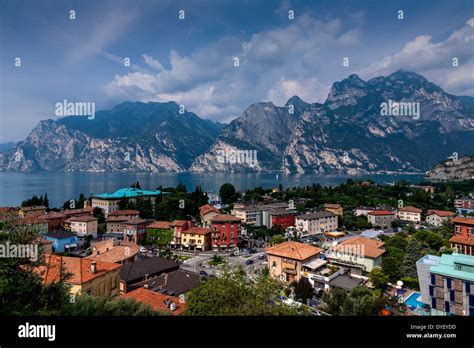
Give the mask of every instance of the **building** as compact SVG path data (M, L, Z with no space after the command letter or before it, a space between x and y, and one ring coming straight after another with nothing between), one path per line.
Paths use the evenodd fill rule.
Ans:
M262 226L262 212L259 206L255 205L248 205L236 204L230 214L240 219L242 223L257 226Z
M199 274L180 269L172 272L162 274L158 276L150 278L146 280L129 286L129 291L132 291L138 288L145 288L152 291L172 296L178 296L187 301L190 291L196 288L201 282L201 278Z
M124 241L132 242L137 244L141 244L145 240L146 236L146 226L154 221L153 220L147 219L136 218L132 218L123 223L123 236Z
M190 250L206 251L211 249L211 228L199 227L194 226L188 229L182 231L181 235L182 239L182 243L181 246Z
M181 247L182 241L182 232L194 226L194 224L192 221L184 220L176 220L171 223L171 227L173 228L173 240L170 242L171 246L175 247L176 248Z
M210 221L215 215L219 214L219 210L213 206L209 204L205 204L207 205L204 205L199 208L200 216L201 223L202 227L210 227L211 225L211 221Z
M302 275L303 266L318 260L322 249L308 244L291 241L287 241L266 249L267 259L270 275L274 278L287 283L298 282Z
M342 217L343 215L343 207L339 204L335 204L327 203L323 205L323 209L326 211L328 211L334 213L334 214Z
M382 255L386 252L383 248L385 243L380 241L359 236L347 238L340 242L333 245L326 253L327 258L331 261L331 263L339 265L353 269L355 271L370 273L374 267L381 267L382 263Z
M109 239L101 241L92 243L92 255L85 257L88 259L105 262L123 264L137 260L137 255L139 251L139 246L134 243L129 243L122 241L116 241L112 239Z
M84 215L78 216L71 217L65 221L71 227L69 227L72 232L75 232L78 237L83 237L92 236L93 238L97 238L98 228L98 219L91 215Z
M211 238L211 243L213 250L222 251L229 250L238 246L238 242L241 234L241 219L231 215L219 214L221 215L217 215L211 219L211 229L212 233Z
M93 215L93 208L91 207L84 207L86 208L74 209L69 209L61 211L61 212L66 218L84 216L88 216Z
M474 255L474 240L473 236L474 222L474 218L455 217L451 220L454 225L454 235L450 239L451 249L456 250L458 253L470 255Z
M41 235L47 234L49 230L49 228L48 221L44 218L47 216L43 213L40 213L36 214L29 214L23 218L17 220L14 222L18 225L28 226L34 229Z
M107 221L106 219L107 232L111 233L116 232L123 232L124 228L123 223L130 219L139 218L140 211L134 210L117 210L107 215Z
M42 236L47 240L52 241L52 251L58 253L69 252L76 251L78 238L74 233L67 231L58 231L54 232L50 232Z
M124 199L129 199L134 200L139 197L143 197L147 198L151 200L152 204L154 204L156 197L163 193L159 190L142 190L137 188L130 187L126 188L122 188L112 193L108 193L96 194L92 195L92 202L91 206L94 208L98 207L103 211L106 216L111 213L119 209L119 204L120 200Z
M450 221L451 219L455 217L456 214L454 212L441 210L428 210L427 215L425 220L427 224L429 224L435 226L441 226L446 223Z
M48 230L49 232L60 231L64 230L64 224L67 219L67 218L64 214L53 211L51 211L44 215L44 219L48 222Z
M60 281L67 274L72 275L64 281L71 285L70 293L74 295L87 294L93 296L114 296L118 294L119 290L119 273L122 266L118 264L98 261L77 257L68 257L49 254L45 256L45 265L37 268L37 270L42 277L44 284L49 284Z
M370 222L374 227L378 227L384 229L390 228L392 224L396 217L396 213L391 211L383 210L375 210L368 212L367 216L368 222Z
M270 228L274 226L279 226L286 230L286 229L290 227L294 227L296 223L296 216L299 215L299 212L295 210L287 209L275 209L270 212L270 216L271 220Z
M166 246L170 244L174 239L173 229L170 222L166 221L155 221L150 224L146 226L146 238L147 244L155 245L160 246Z
M152 277L178 270L179 268L179 264L173 261L159 257L150 257L140 260L124 264L120 272L120 293L124 293L128 292L128 286L147 280Z
M300 231L305 234L312 235L325 233L330 232L336 232L338 227L338 220L337 216L333 213L325 211L309 213L297 216L295 222L295 227Z
M396 214L396 210L394 207L390 206L389 206L384 205L376 207L364 206L357 207L353 212L355 216L360 216L362 215L367 217L369 212L381 210L386 211L395 212Z
M407 222L420 223L421 221L421 216L422 210L412 206L406 206L408 207L400 208L398 210L398 219Z
M421 301L431 306L431 315L449 315L474 316L474 256L458 254L444 254L439 257L426 255L417 262L417 269L421 293Z
M21 207L18 212L18 215L22 218L23 218L30 214L35 214L42 213L42 214L46 213L46 207L44 206L30 206L28 207Z
M454 205L459 215L466 216L471 213L474 213L474 193L471 193L469 196L460 198L454 200Z
M153 310L164 313L174 315L178 315L182 314L186 310L186 305L181 298L177 297L166 295L143 288L139 288L128 293L122 295L123 298L128 299L134 299L135 301L147 304L151 306Z

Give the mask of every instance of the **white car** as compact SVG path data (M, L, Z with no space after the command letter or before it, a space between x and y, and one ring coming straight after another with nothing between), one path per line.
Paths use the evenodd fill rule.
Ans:
M140 252L142 253L146 253L147 249L146 248L142 246L141 248L140 246Z

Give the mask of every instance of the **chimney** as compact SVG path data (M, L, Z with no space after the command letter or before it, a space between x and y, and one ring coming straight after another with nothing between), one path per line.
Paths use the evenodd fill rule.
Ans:
M94 275L96 272L96 261L92 261L91 264L91 271Z

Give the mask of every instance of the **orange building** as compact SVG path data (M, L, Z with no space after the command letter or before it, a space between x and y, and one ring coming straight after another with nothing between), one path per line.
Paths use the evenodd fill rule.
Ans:
M457 217L451 220L454 225L454 235L450 238L451 248L457 250L458 253L470 255L474 255L474 239L473 235L474 225L474 218Z

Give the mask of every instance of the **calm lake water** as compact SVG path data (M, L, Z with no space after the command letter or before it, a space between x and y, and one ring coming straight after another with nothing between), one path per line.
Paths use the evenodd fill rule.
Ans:
M143 189L154 189L161 185L164 187L175 186L181 182L186 185L188 191L194 190L197 185L201 185L202 189L209 193L217 193L222 184L228 182L232 183L238 191L259 186L266 188L276 187L280 184L284 187L310 185L314 183L332 186L345 182L349 178L360 180L371 179L378 183L387 183L403 179L415 183L423 180L423 175L378 175L354 177L348 176L285 175L272 173L260 174L234 174L222 173L214 174L208 173L204 174L192 173L60 173L41 172L37 173L0 173L0 206L18 206L24 200L35 194L39 196L47 191L50 207L61 207L66 200L78 197L81 192L87 197L94 193L112 192L121 187L127 187L138 180Z

